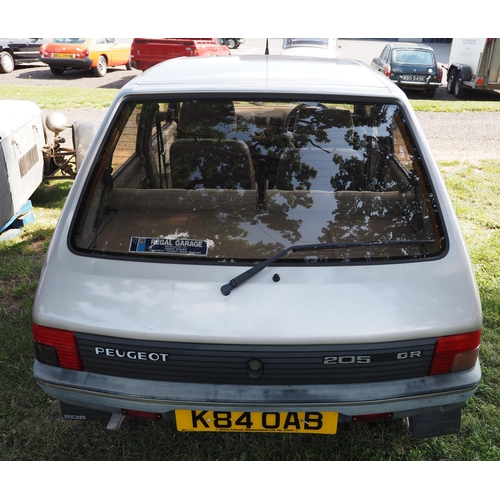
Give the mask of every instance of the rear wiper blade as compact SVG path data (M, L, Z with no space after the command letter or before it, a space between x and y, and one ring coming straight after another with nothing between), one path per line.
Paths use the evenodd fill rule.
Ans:
M239 286L252 277L281 258L291 253L299 251L322 250L345 248L384 246L397 246L418 245L433 244L437 241L434 239L426 239L424 240L397 240L375 241L341 242L336 242L313 244L299 245L291 246L285 249L266 260L257 264L250 269L244 272L232 279L226 284L221 287L221 293L225 296L229 295L233 289Z

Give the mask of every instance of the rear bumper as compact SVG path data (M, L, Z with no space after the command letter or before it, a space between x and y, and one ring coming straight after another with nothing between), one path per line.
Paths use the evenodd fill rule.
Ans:
M40 61L47 64L52 67L64 69L66 68L83 69L87 69L91 68L93 63L92 59L88 58L81 59L65 58L60 58L40 57Z
M398 79L393 81L401 88L406 89L425 90L435 88L439 88L442 84L441 82L437 82L423 81L424 82L402 80L398 78Z
M478 84L475 82L464 81L463 84L464 86L474 88L472 89L487 90L496 90L496 91L500 90L500 82L498 83L493 82L489 82L485 84Z
M481 373L479 361L472 370L457 373L396 381L357 384L329 385L298 385L246 386L234 385L160 382L123 378L69 370L50 366L35 361L34 374L38 384L47 394L65 403L112 413L120 413L122 409L162 413L178 409L218 410L227 411L334 411L344 415L357 415L392 412L401 417L425 413L460 404L472 397L480 381Z
M136 61L132 59L130 63L131 67L138 70L145 71L150 68L162 61L151 62L147 61Z

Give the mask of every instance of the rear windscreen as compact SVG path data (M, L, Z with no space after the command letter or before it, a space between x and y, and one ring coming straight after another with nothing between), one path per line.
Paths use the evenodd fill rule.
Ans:
M402 64L427 65L434 65L434 56L432 52L425 50L403 49L398 49L393 52L393 58L395 63Z
M52 43L63 44L82 44L86 42L88 38L54 38L53 40L52 38Z
M423 165L401 110L396 104L335 102L201 99L131 102L122 105L91 169L72 228L72 245L76 251L120 258L208 261L221 264L264 260L293 245L319 245L313 250L297 251L283 257L284 261L323 263L418 259L437 256L443 251L444 239L438 208ZM339 242L339 247L324 245Z

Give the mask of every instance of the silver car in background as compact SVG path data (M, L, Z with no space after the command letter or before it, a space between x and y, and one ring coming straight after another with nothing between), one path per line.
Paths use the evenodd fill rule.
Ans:
M281 53L280 55L310 57L335 58L339 57L341 48L338 44L338 38L284 38Z

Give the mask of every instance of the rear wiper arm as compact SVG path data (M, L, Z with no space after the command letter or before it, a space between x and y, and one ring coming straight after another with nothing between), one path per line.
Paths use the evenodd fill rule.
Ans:
M267 267L288 254L299 251L317 250L361 247L384 246L397 246L435 244L435 239L427 239L425 240L398 240L376 241L342 242L336 242L313 244L291 246L285 249L266 260L257 264L250 269L244 272L232 279L226 284L221 287L221 293L225 296L229 295L233 289L239 286L252 277Z

